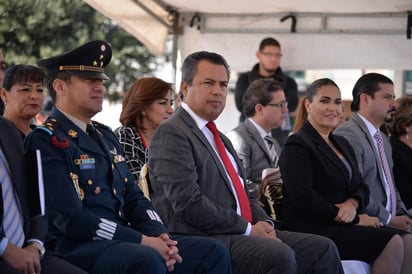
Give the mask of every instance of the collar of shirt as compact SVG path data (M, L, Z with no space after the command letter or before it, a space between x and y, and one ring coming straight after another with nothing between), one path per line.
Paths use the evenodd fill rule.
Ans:
M85 132L86 132L86 130L87 124L72 116L66 113L60 109L58 110L61 112L71 121L82 130Z
M259 134L264 140L265 136L270 135L272 134L269 132L267 132L254 121L252 120L254 119L248 118L247 118L255 127L257 130Z
M371 122L368 121L368 120L358 113L357 114L362 120L365 124L371 137L374 142L375 147L377 150L377 142L375 138L373 137L378 130L379 132L379 129L376 129Z

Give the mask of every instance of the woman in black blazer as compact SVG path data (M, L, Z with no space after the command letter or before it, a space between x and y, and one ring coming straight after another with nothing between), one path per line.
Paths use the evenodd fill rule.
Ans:
M284 146L280 159L280 167L284 185L281 218L281 228L289 230L317 234L328 237L334 241L338 248L342 260L360 260L372 264L372 273L401 273L401 263L403 259L403 244L397 230L393 230L382 226L377 218L368 216L363 212L369 200L369 189L362 179L357 164L354 151L349 143L342 137L333 135L332 131L336 126L342 113L341 96L339 88L332 80L324 78L316 81L309 86L304 105L308 117L296 134L290 136Z

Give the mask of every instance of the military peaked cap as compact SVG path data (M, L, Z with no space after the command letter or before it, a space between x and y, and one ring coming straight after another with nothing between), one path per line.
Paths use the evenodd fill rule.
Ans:
M109 79L104 72L104 67L108 65L112 56L111 46L106 41L95 40L82 45L76 49L63 53L63 54L45 59L38 60L37 65L47 68L47 73L56 73L61 71L65 71L77 76L87 78L92 78L105 80Z

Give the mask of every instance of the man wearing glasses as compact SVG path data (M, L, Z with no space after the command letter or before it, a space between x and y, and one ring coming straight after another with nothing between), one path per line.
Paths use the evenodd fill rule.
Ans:
M296 109L298 102L298 93L297 84L294 79L284 74L280 67L280 63L282 55L280 43L274 38L269 37L261 40L256 56L260 63L255 64L251 71L240 74L236 84L235 93L235 100L237 109L242 113L242 105L243 107L242 99L243 95L251 82L258 79L265 78L273 79L279 82L285 94L288 104L289 111L293 111ZM289 114L287 114L283 126L272 130L272 135L282 146L291 129L291 123ZM241 113L240 122L244 121L245 117Z
M281 127L288 111L288 104L283 89L280 84L272 79L259 79L252 82L246 91L243 97L243 115L247 118L239 126L226 134L231 141L239 157L242 161L246 172L245 176L247 181L249 191L257 198L259 187L262 181L262 170L269 168L277 168L280 151L280 147L277 141L271 135L271 130Z
M6 64L4 60L3 54L0 48L0 89L3 85L3 83L4 73L6 68ZM4 111L4 103L0 97L0 116L2 116Z

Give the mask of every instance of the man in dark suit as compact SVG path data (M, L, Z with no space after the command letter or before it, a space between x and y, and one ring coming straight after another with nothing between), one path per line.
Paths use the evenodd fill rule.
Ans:
M386 135L380 132L380 127L385 123L392 120L392 116L396 107L394 89L392 80L385 76L377 73L368 73L359 78L353 89L353 100L351 106L353 113L350 119L335 130L335 134L343 136L350 142L355 151L359 168L362 175L363 179L370 189L370 201L365 212L372 216L378 217L382 224L387 224L410 231L412 225L412 221L408 215L406 208L400 197L399 193L394 185L393 192L390 191L388 178L394 183L392 171L393 165L391 146ZM374 135L377 133L381 133L384 149L389 170L389 174L385 174L383 163L379 154L378 145ZM394 214L391 214L392 208L391 200L394 200Z
M245 122L226 134L231 141L239 157L242 161L246 172L245 177L249 190L256 198L259 187L262 181L262 171L267 168L276 168L280 153L280 147L277 141L270 134L271 130L281 126L288 111L286 98L283 89L278 83L271 79L259 79L252 82L245 94L243 98L243 112L246 118Z
M104 41L91 41L67 53L38 61L39 65L47 68L47 79L49 92L54 102L54 106L48 119L44 125L35 129L26 139L26 148L28 155L37 149L41 149L44 169L45 193L51 233L57 240L56 251L66 256L70 262L91 273L129 274L142 273L165 273L169 270L174 273L230 273L229 253L225 247L217 241L202 237L170 236L167 231L151 202L144 197L126 163L122 149L111 129L90 119L102 109L104 90L103 81L108 79L104 72L104 68L111 59L112 53L110 45Z
M149 175L152 188L152 199L160 215L167 225L169 230L176 233L202 235L220 240L230 249L233 273L343 273L335 245L329 239L312 235L286 232L275 230L273 224L254 198L248 195L242 165L230 141L222 134L217 131L213 122L224 109L230 71L225 59L218 54L204 51L194 53L185 58L182 68L182 80L181 89L184 95L183 103L176 113L160 126L156 131L149 148Z
M87 273L71 265L67 262L47 250L46 254L43 245L46 239L47 231L47 219L45 215L41 215L33 216L31 209L35 206L29 202L28 193L28 175L26 172L26 164L24 156L23 145L20 134L14 125L9 121L4 118L0 117L0 180L1 184L0 191L0 212L1 216L0 221L0 273L14 274L21 273L45 273L84 274ZM21 220L21 222L14 223L7 218L11 214L14 206L8 203L12 198L10 195L14 197L17 207L13 220ZM7 227L20 227L13 233L8 231ZM6 181L8 178L11 185L6 186ZM30 197L35 197L36 193L30 193Z

